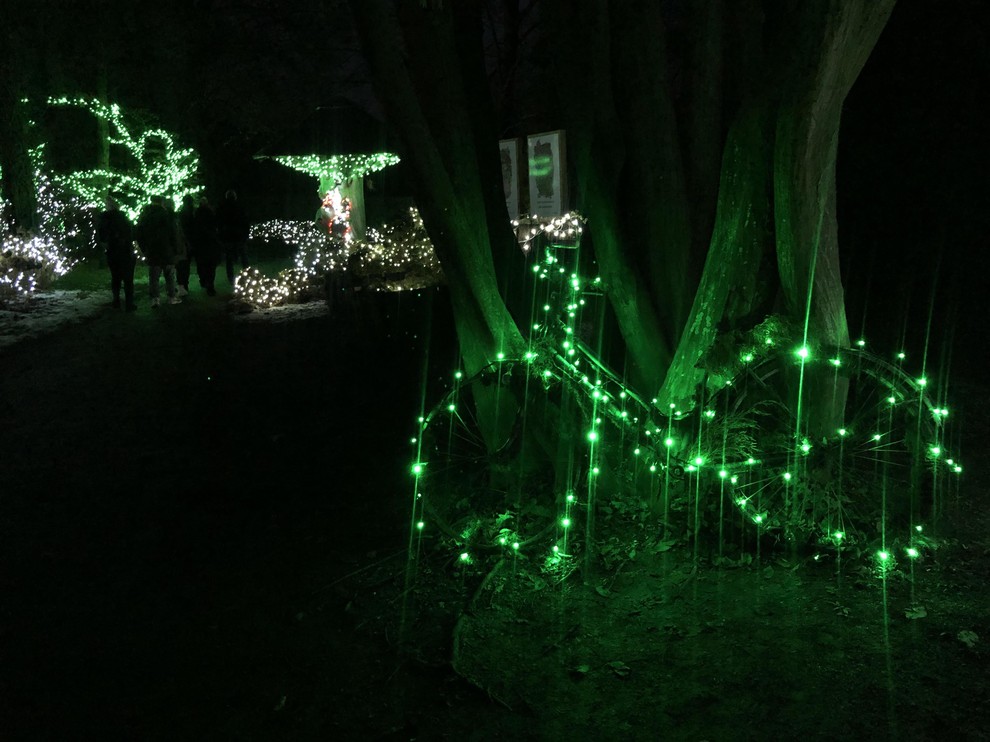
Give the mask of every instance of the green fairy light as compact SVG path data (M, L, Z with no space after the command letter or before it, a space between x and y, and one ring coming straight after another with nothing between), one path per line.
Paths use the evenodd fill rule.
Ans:
M518 541L514 541L512 545L512 549L516 551L518 551L520 547L520 543Z
M587 432L587 439L592 442L594 442L598 440L598 433L594 430Z
M571 519L566 517L561 519L561 524L563 528L567 528L570 527L571 523Z
M857 345L862 348L863 347L865 347L866 343L865 339L860 339L857 341Z
M703 466L704 461L703 457L699 456L697 456L694 460L694 464L699 467Z
M841 359L837 357L830 359L830 363L834 366L836 367L840 367L841 365Z
M800 359L805 360L810 357L810 349L806 346L802 346L796 350L795 353Z
M848 434L848 433L847 429L843 428L841 428L837 431L839 436L844 437Z
M807 455L810 451L812 447L810 443L805 439L800 446L800 449L803 454Z
M471 559L469 552L462 552L459 556L460 561L463 563L470 563Z
M133 127L118 104L108 104L94 98L78 97L50 97L47 104L56 107L68 107L84 109L108 125L109 145L127 154L124 169L102 169L80 170L58 175L57 179L63 187L75 193L90 206L102 208L109 190L116 193L118 202L131 221L136 221L142 209L156 196L168 196L179 207L184 196L198 194L203 188L195 182L200 160L193 149L178 147L172 133L160 128L152 128L136 134Z
M502 361L500 360L504 360L505 356L506 355L502 352L498 352L496 355L497 360Z
M836 543L841 542L845 537L845 533L842 531L837 531L833 533L833 538Z
M738 475L734 475L730 477L730 483L735 484L738 482Z
M753 517L753 521L758 524L762 523L764 519L762 515L758 514Z
M689 464L685 469L686 471L690 472L694 472L698 469L693 464Z
M641 449L637 447L637 448L634 449L633 453L638 456L641 452Z
M715 410L707 410L703 413L705 417L710 420L714 418L715 414Z
M400 159L396 154L384 152L382 153L322 156L323 155L277 156L270 158L282 165L319 179L320 183L320 194L330 191L352 180L357 179L399 163Z
M919 387L923 387L927 386L927 380L925 377L921 377L917 379L917 383Z
M747 353L742 356L742 361L745 363L749 363L753 361L754 359L754 354L751 353Z
M913 547L909 547L905 550L908 557L913 559L919 557L919 551Z
M417 475L422 474L423 468L422 464L418 463L412 466L412 474Z
M962 472L963 470L961 466L957 465L953 468L954 472L958 474Z
M456 371L454 375L455 379L460 379L463 377L463 373L460 371Z
M673 446L674 444L674 439L670 437L667 437L664 441L665 446L669 448Z
M649 470L651 473L655 473L657 471L657 467L656 464L651 464L649 468Z
M932 456L937 458L941 453L941 448L937 446L933 446L928 450Z
M597 475L600 473L600 468L596 466L591 469L592 474Z
M896 398L893 396L889 396L887 399L888 403L893 404L891 405L896 404Z
M571 503L575 502L576 498L576 497L573 493L569 493L566 497L567 502Z
M906 354L902 351L897 354L897 358L900 360L904 360L906 358Z
M749 457L746 461L746 464L751 466L757 464L757 460L753 457Z
M915 530L920 533L921 532L923 531L923 526L919 524L920 525L915 525Z
M792 478L792 474L789 472L783 472L783 477L786 481L790 481Z
M875 433L871 438L875 441L880 441L882 437L883 436L879 433Z
M447 408L449 412L453 412L454 411L456 407L455 404L451 403L452 404L448 404Z
M418 521L416 524L416 528L419 530L423 530L425 526L425 522L423 521Z
M719 477L723 479L727 478L728 476L728 471L724 469L723 469L719 471Z

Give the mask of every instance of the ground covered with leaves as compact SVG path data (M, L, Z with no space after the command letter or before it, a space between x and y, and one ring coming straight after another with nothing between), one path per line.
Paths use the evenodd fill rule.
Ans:
M134 315L103 309L42 337L30 337L0 350L0 457L0 721L5 739L544 739L575 732L592 739L985 739L990 723L990 529L987 464L978 455L990 439L990 393L977 386L957 391L966 476L936 536L938 549L878 580L867 561L769 553L714 563L682 544L643 537L637 550L615 549L566 574L549 575L524 554L464 563L441 539L425 533L413 560L408 559L411 446L416 416L440 394L456 359L443 291L370 296L359 308L242 316L228 310L229 289L213 299L195 288L184 304L152 310L143 296ZM98 297L102 276L95 270L81 287Z

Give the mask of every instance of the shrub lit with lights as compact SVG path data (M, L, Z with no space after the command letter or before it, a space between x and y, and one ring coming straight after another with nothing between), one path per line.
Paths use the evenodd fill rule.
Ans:
M294 249L294 267L280 273L277 277L263 279L256 271L243 273L234 292L238 297L256 308L266 308L280 304L301 302L324 296L328 274L354 269L372 290L398 291L422 288L440 283L443 277L439 262L416 209L411 208L407 220L369 229L364 239L344 240L329 233L314 222L274 220L252 226L251 239L272 243L282 243Z
M577 264L559 233L531 252L536 283L533 305L538 310L523 357L497 355L478 375L452 374L450 391L417 421L414 465L413 536L476 559L485 554L514 558L523 555L558 566L584 552L599 560L631 559L640 550L663 551L678 543L691 548L695 559L722 560L779 546L839 557L866 553L880 576L924 558L936 542L932 536L949 495L956 494L962 466L950 450L945 385L907 369L907 353L873 354L862 339L843 349L819 345L781 317L772 316L747 333L725 336L702 360L707 384L683 407L645 396L609 369L582 328L609 290L598 277L584 277L564 266ZM840 391L846 396L845 417L834 421L818 416L816 401ZM523 240L535 240L544 234L541 226L526 225ZM493 535L512 532L512 544Z

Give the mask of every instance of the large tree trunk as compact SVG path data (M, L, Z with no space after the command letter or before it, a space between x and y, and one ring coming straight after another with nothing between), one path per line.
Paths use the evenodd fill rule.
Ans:
M12 210L11 217L14 224L6 226L32 231L38 227L37 202L34 178L34 167L29 154L29 140L27 107L21 100L25 93L22 75L24 68L23 50L12 24L7 29L3 43L4 49L0 50L0 167L2 171L2 196L10 202Z
M499 292L492 255L494 251L510 249L507 244L492 244L488 214L498 210L485 202L494 194L502 201L500 180L493 181L499 188L484 189L479 168L479 147L471 114L479 115L466 101L481 93L468 90L461 74L452 8L430 9L409 3L401 4L402 26L392 3L385 0L352 0L351 6L375 80L387 112L402 137L404 157L418 183L418 205L448 279L457 332L466 371L471 374L491 363L499 352L518 357L524 350L524 341ZM505 216L504 235L515 244ZM490 141L491 157L497 158L497 141Z
M554 40L554 71L567 122L570 157L576 176L579 206L588 221L588 231L601 276L627 351L629 375L636 386L646 389L657 384L671 357L671 347L656 309L649 281L638 268L624 228L620 190L622 170L629 154L623 140L623 123L616 110L611 73L612 66L611 29L607 3L603 0L575 5L564 0L548 2L550 26L557 29ZM650 247L656 246L649 235L642 235Z
M835 174L841 107L893 9L894 0L832 0L827 3L811 3L801 6L801 18L796 22L797 38L790 62L798 73L793 75L778 114L774 149L774 211L778 262L782 291L788 315L803 326L804 337L826 346L848 346L849 336L839 269L836 213ZM845 402L845 393L827 394L815 387L828 381L811 378L806 400L799 400L798 411L805 410L805 420L797 423L814 435L826 435L841 426Z
M713 232L704 269L687 324L659 395L662 406L672 403L682 408L689 407L706 372L701 363L702 358L716 342L718 335L739 319L750 314L766 296L766 288L758 280L762 258L771 245L769 113L765 101L744 107L730 131L723 156L721 182Z

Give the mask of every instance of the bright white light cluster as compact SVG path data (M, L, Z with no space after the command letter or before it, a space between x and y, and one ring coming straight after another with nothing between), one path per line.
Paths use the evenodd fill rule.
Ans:
M246 279L242 288L240 278L234 294L257 307L268 307L306 296L308 292L323 290L323 278L330 272L347 270L350 263L359 275L381 278L385 290L403 290L435 285L442 280L442 271L433 246L426 234L421 217L415 208L410 208L408 222L384 225L378 229L369 229L365 239L346 242L330 235L314 222L274 220L252 226L250 238L270 242L282 241L297 248L293 269L283 271L275 278L265 278L265 282L274 282L279 286L262 282L250 271L241 274Z
M263 275L256 268L246 268L238 276L235 283L234 296L260 308L267 308L283 304L290 294L289 286L280 282L278 278L270 278Z
M422 219L415 207L409 209L409 223L385 224L379 229L369 229L365 241L356 243L358 255L365 272L373 274L393 274L414 272L437 279L423 285L431 285L439 282L442 271L439 261L431 241L425 231Z
M528 251L532 245L533 241L543 234L552 241L574 242L580 239L586 219L577 212L573 211L555 218L540 217L535 215L511 222L520 245L524 251Z
M72 267L73 261L65 257L58 241L50 237L43 237L14 234L4 236L0 250L0 296L21 296L32 293L41 285L47 287L55 278L65 275Z

